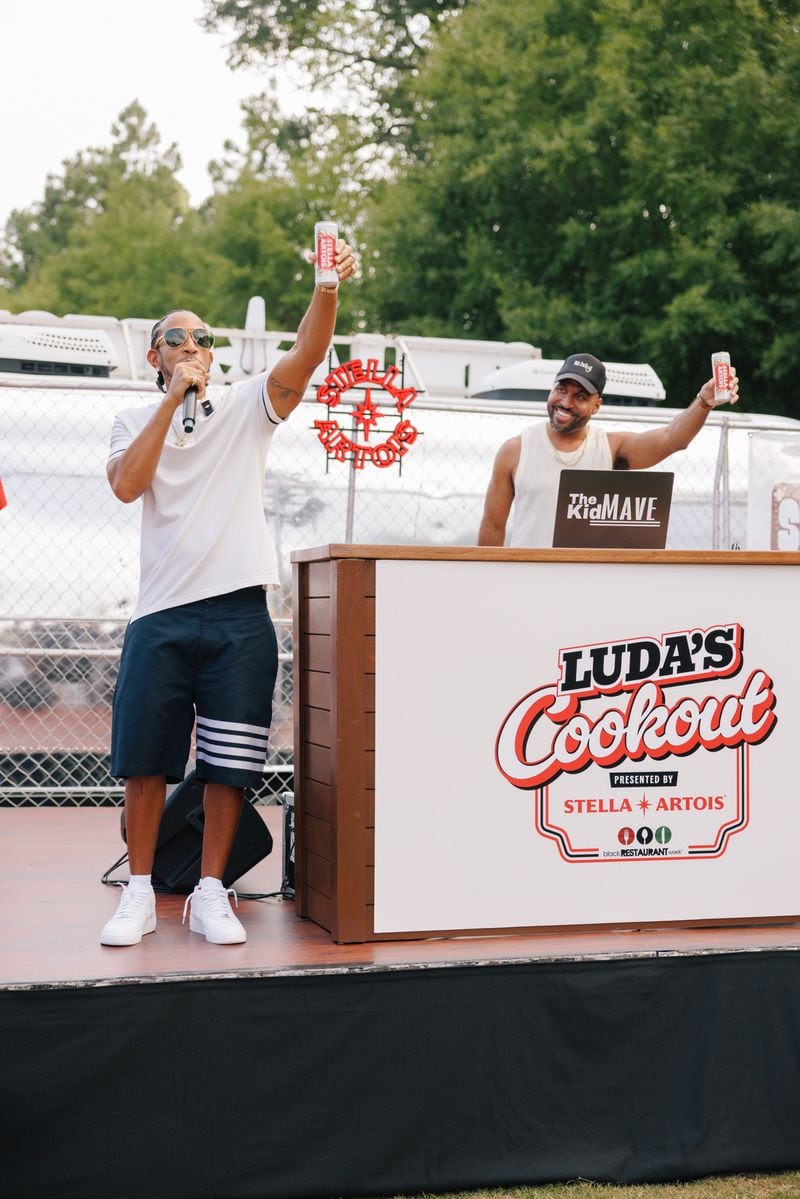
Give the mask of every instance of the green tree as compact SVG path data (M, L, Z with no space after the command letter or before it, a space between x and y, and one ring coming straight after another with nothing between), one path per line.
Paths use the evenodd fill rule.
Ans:
M232 66L264 61L280 70L288 57L306 70L316 85L333 88L337 105L360 115L372 138L392 141L410 136L414 125L409 121L411 97L408 85L417 72L437 28L473 0L323 0L206 0L204 23L209 30L235 32L229 55ZM352 98L352 109L347 109L347 94Z
M301 121L282 117L270 97L261 95L244 106L245 146L226 143L224 158L209 165L216 192L196 211L173 174L181 164L174 147L161 152L159 135L138 104L128 107L113 128L113 143L108 149L91 149L66 162L62 176L50 176L43 201L13 215L3 252L11 285L5 289L4 303L17 310L41 307L55 313L98 312L121 316L155 316L176 305L194 309L216 324L240 326L250 297L257 293L267 298L269 326L294 330L308 302L313 271L303 254L312 248L314 221L334 216L341 224L343 233L351 238L361 203L361 174L351 121L344 116L315 123L313 115ZM340 329L358 320L357 287L342 289Z
M612 360L648 360L667 384L668 401L683 405L708 375L710 351L728 347L740 372L745 406L774 411L796 412L788 351L800 304L800 161L798 4L761 0L671 0L475 0L443 30L415 84L418 158L376 193L368 225L373 266L363 292L370 324L413 331L531 339L551 357L584 347Z
M59 252L51 253L13 295L19 309L40 308L60 314L68 312L105 313L120 317L137 316L155 317L173 307L186 307L204 314L214 295L214 285L224 268L207 245L207 234L200 216L190 209L184 190L171 179L134 175L114 181L105 192L102 211L74 226L67 244Z
M245 146L241 148L227 142L225 158L210 165L216 193L203 208L209 247L221 264L210 311L220 323L240 323L250 295L263 295L267 302L267 321L270 328L293 330L308 302L313 272L304 256L313 247L313 227L316 220L337 219L342 235L354 240L362 204L360 163L352 121L345 117L317 122L313 112L300 120L281 116L272 98L263 94L244 105ZM358 320L358 289L348 285L341 292L339 326L342 331Z
M158 132L139 103L134 101L122 111L113 126L111 147L90 148L63 162L61 173L48 175L42 200L25 209L15 210L8 219L0 249L0 283L10 292L29 284L48 259L64 251L80 230L85 230L93 219L105 211L108 196L124 181L133 177L151 179L154 188L168 191L177 187L173 182L174 172L181 168L180 157L174 144L162 150Z

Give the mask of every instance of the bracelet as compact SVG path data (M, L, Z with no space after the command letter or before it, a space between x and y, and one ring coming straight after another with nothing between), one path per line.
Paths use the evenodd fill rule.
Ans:
M700 404L710 411L712 411L717 407L713 404L710 404L704 400L699 392L695 398L700 402Z
M336 294L338 291L338 286L327 286L320 284L315 284L315 290L327 294Z

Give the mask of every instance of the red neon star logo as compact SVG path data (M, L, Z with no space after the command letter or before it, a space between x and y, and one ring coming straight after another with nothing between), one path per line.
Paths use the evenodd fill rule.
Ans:
M369 387L365 393L365 398L353 411L354 420L362 426L365 439L369 440L369 435L372 428L378 424L378 421L383 415L372 401Z

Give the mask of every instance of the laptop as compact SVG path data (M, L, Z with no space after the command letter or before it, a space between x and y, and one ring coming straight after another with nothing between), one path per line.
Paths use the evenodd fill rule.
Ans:
M571 469L561 471L557 501L553 540L553 546L560 548L621 548L664 549L666 542L674 476L674 472L632 471L619 470L599 471Z

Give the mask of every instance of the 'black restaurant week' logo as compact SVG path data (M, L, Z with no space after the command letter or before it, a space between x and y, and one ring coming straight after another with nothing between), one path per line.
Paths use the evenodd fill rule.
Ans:
M776 724L774 682L762 668L752 668L745 679L742 626L735 623L559 650L558 679L523 695L504 719L496 738L495 759L501 774L516 787L535 792L537 831L555 842L564 860L612 860L663 857L673 859L721 855L731 834L746 827L749 816L749 747L766 741ZM716 794L718 786L707 787L708 776L719 777L720 749L736 752L736 793ZM579 795L576 776L593 765L609 771L605 794ZM665 758L685 759L698 754L692 770L656 769ZM694 774L694 781L678 780L679 774ZM700 770L706 784L697 795ZM576 847L588 839L598 844Z

